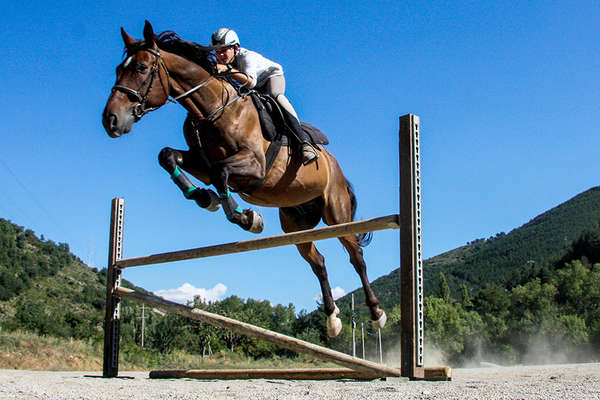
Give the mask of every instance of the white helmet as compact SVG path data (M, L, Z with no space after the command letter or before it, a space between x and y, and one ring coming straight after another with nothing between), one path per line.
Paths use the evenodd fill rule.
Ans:
M227 28L221 28L214 32L211 38L212 46L219 47L226 47L230 46L239 45L240 43L238 36L234 30Z

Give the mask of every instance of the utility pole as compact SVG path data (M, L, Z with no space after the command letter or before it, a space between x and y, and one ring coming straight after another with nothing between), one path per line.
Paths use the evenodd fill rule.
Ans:
M381 335L381 329L378 329L378 335L379 353L379 358L380 364L383 364L382 346Z
M356 323L355 319L354 298L354 294L351 294L352 306L352 310L351 314L352 320L352 356L356 358L356 342L355 337Z
M146 304L142 303L142 314L141 318L139 317L137 317L141 319L141 347L144 348L145 327L145 318L146 320L145 311L145 305Z
M365 350L365 340L364 326L364 322L361 322L361 330L362 348L362 358L363 360L366 359Z

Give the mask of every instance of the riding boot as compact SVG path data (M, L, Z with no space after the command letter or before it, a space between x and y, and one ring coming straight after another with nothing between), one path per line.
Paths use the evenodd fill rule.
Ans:
M317 160L319 156L316 150L310 142L312 141L302 128L298 119L293 116L288 114L287 117L289 125L299 142L299 149L301 153L302 157L302 162L305 166Z

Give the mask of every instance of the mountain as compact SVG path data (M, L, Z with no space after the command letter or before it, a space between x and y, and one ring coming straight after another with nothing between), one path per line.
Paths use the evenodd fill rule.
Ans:
M65 243L56 243L43 237L38 238L33 231L16 225L7 220L0 218L0 325L9 330L22 329L35 332L39 334L82 339L101 338L104 317L106 274L105 270L99 271L95 268L90 268L69 251L69 246ZM124 281L125 286L134 287L131 283Z
M582 193L534 218L530 221L506 234L502 232L487 239L476 239L466 245L431 258L424 261L425 296L437 294L441 271L445 274L453 293L457 293L459 287L465 283L471 294L491 283L507 286L513 286L519 282L521 276L525 274L532 268L537 268L564 254L569 246L581 232L600 222L600 187L594 187ZM372 284L373 289L379 298L384 309L391 309L400 302L400 268L375 280ZM364 312L364 294L361 288L354 291L355 303L361 305L360 311ZM350 293L337 301L338 307L350 307Z

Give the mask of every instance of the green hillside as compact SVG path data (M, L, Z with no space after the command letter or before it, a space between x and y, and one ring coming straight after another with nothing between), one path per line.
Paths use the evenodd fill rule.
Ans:
M438 295L440 272L444 273L453 294L457 295L461 285L465 283L472 294L491 283L509 287L520 283L521 277L527 275L532 268L540 268L543 264L552 262L553 258L561 257L576 238L586 229L600 222L600 187L594 187L559 205L506 234L502 232L487 239L477 239L463 246L431 258L424 261L425 295ZM372 285L384 308L389 310L400 303L399 268L389 274L376 279ZM364 305L364 295L361 288L354 291L356 304L361 305L361 312L365 312ZM350 294L337 301L339 308L350 306Z
M87 266L69 251L69 246L65 243L56 243L43 237L38 238L33 231L13 224L9 221L0 218L0 325L8 330L23 329L43 335L81 339L97 339L102 337L105 301L106 270L101 271ZM125 280L124 285L128 287L135 287Z

